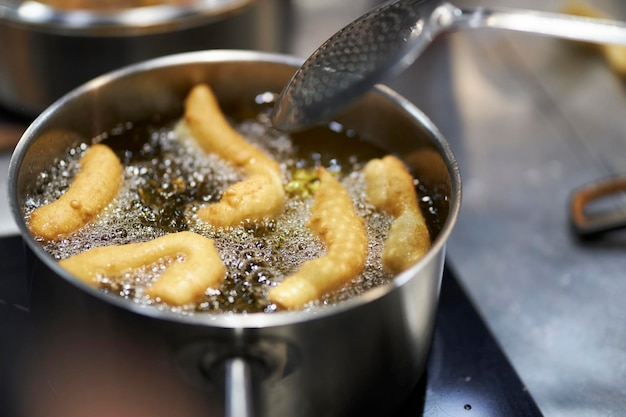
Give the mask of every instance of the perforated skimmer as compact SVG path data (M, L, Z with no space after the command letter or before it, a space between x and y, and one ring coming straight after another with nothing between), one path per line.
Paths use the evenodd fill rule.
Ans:
M462 9L441 0L393 0L373 9L337 32L316 50L297 71L282 92L274 108L272 121L277 130L294 131L325 121L368 90L375 84L400 73L414 62L436 36L449 31L473 28L494 28L526 32L568 39L600 43L626 44L626 23L617 21L527 10L478 8Z

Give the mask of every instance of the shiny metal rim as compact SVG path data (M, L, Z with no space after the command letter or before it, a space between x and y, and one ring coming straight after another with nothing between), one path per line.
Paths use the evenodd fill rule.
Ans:
M163 5L132 8L116 11L66 10L57 9L36 1L0 0L0 21L38 31L65 35L96 36L126 36L175 30L187 28L220 20L249 6L254 0L196 0L192 3L184 6Z

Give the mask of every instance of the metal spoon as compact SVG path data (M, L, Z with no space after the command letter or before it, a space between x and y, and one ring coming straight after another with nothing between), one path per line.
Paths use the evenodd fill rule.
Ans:
M311 55L297 71L282 92L274 108L271 121L278 130L294 131L325 121L368 90L375 84L395 75L409 67L438 35L454 30L480 28L494 28L525 32L574 40L615 44L626 44L626 23L622 22L554 13L524 10L475 8L471 9L462 9L441 0L393 0L373 9L348 25L331 37Z

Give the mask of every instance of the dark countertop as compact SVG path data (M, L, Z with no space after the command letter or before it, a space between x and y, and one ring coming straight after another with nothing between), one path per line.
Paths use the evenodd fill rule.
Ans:
M626 85L599 57L563 41L536 36L483 30L451 34L437 41L415 65L389 84L424 110L450 141L460 163L464 194L460 217L449 243L448 257L457 275L545 416L620 416L626 408L626 280L626 234L616 233L592 242L582 242L571 234L567 213L568 200L575 187L616 174L626 174ZM338 29L370 8L372 1L293 0L294 34L291 52L303 57ZM556 0L456 1L459 6L480 4L558 10L564 2ZM626 7L618 0L597 0L592 3L626 20ZM0 234L16 233L2 199L0 206ZM0 168L5 174L9 155L0 156ZM0 182L0 191L6 195L6 183Z

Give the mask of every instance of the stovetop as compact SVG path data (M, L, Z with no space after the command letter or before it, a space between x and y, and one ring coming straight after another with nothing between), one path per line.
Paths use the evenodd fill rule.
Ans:
M435 417L441 416L452 417L492 417L497 416L520 417L538 417L543 415L501 349L472 304L456 277L456 272L448 263L445 268L443 278L433 344L426 372L409 398L394 417L424 416Z
M436 416L458 417L517 416L532 417L541 416L540 411L460 285L452 268L447 264L444 273L439 308L432 349L426 372L394 417ZM23 243L19 236L0 238L0 348L0 415L10 417L17 416L14 382L10 376L14 358L22 347L16 341L21 328L29 324L29 299Z

